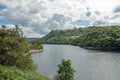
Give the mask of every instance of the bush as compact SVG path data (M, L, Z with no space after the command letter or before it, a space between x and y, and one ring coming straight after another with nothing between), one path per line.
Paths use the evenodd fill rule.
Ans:
M74 80L74 74L75 70L71 67L71 63L70 60L62 60L62 63L58 65L58 69L57 74L54 79L55 80Z
M24 71L20 70L15 67L11 67L1 66L0 64L0 80L50 80L50 79L44 76L31 71Z
M25 53L29 52L29 46L28 44L24 39L22 35L22 33L17 26L16 28L10 29L0 29L0 63L1 65L10 66L15 66L23 70L35 70L36 67L32 60L30 56L24 56Z

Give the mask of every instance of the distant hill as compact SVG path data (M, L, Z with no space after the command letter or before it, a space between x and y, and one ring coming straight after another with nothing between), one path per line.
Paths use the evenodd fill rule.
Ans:
M45 36L40 39L42 43L51 44L70 44L74 39L78 37L85 32L86 32L87 28L74 28L74 29L60 30L53 30Z
M25 38L25 39L27 42L31 42L39 40L39 38Z
M49 33L44 37L40 39L42 43L53 44L70 44L75 45L89 49L93 49L106 50L120 50L120 26L91 26L93 27L82 28L78 28L63 30L54 30Z
M106 50L115 50L119 51L118 50L120 51L120 26L106 26L102 27L93 27L87 31L87 32L83 34L72 42L73 45L75 45L89 49L93 49Z

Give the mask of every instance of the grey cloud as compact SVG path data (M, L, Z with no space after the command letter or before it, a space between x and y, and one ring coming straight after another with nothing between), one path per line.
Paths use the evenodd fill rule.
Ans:
M40 33L40 34L45 34L48 33L49 31L51 31L51 30L56 30L56 29L64 29L65 28L68 27L68 26L65 25L71 24L71 18L70 17L66 17L67 16L61 15L61 14L54 14L52 17L45 22L40 24L38 24L37 23L32 25L33 26L37 27L37 28L34 28L35 31L37 31L38 33ZM71 27L69 26L69 27Z
M86 14L86 17L90 17L91 16L91 12L89 10Z
M113 19L120 18L120 14L118 15L119 14L115 15L110 19Z
M100 15L101 13L99 11L95 11L95 14Z
M12 8L8 8L4 9L1 13L5 15L4 17L7 19L15 22L21 24L25 26L28 26L29 22L31 21L30 16L29 12L28 14L28 9L24 8L22 5L18 5L18 6Z
M109 16L104 16L104 19L109 19L111 17Z
M116 7L116 9L114 11L114 13L120 12L120 6Z
M70 24L72 22L72 18L59 14L54 14L52 18L47 21L47 25L49 23L53 23L53 25L50 25L49 28L52 29L62 29L66 27L65 26L66 24ZM55 27L53 28L51 27L53 26L56 25L56 27L56 28Z
M101 25L102 26L110 24L108 23L110 22L99 20L97 22L96 20L93 24L93 25L100 26Z
M48 0L51 1L56 1L54 0Z
M37 3L33 1L33 4L28 4L30 14L31 13L36 14L43 10L46 10L47 9L46 4L44 1L41 1Z
M17 22L17 23L23 25L25 28L28 27L35 31L32 31L41 34L45 34L49 32L50 30L63 29L68 28L75 27L73 23L72 25L73 22L82 19L80 20L84 20L89 21L88 25L92 25L93 22L93 25L100 25L107 24L106 20L112 19L115 18L120 18L119 15L120 14L113 14L111 11L111 9L114 9L114 5L111 4L108 8L110 7L110 11L109 9L105 8L107 10L104 10L104 7L101 7L105 4L102 5L98 7L97 5L93 3L89 0L0 0L0 2L4 4L4 5L8 7L4 9L1 14L4 15L5 18L12 21ZM118 8L117 6L114 12L119 13L120 9L120 5ZM102 0L100 2L103 1L104 4L104 2L104 0ZM116 4L117 2L113 3ZM94 1L96 0L92 0ZM112 0L108 0L110 1ZM96 1L98 2L100 1ZM102 22L101 20L102 18ZM119 3L119 0L118 1Z
M30 20L29 16L24 14L25 13L18 12L12 13L14 14L9 14L9 11L3 13L6 15L6 18L18 23L23 25L26 26L28 25Z
M39 13L39 9L37 8L31 8L29 11L30 13L35 14Z
M23 8L25 7L21 5L19 5L13 8L9 8L3 11L3 13L7 19L17 22L17 23L22 25L23 26L31 27L31 29L32 29L36 32L40 34L45 34L52 30L61 29L63 29L69 26L66 25L71 24L72 20L73 19L62 14L57 14L55 13L51 18L47 18L45 13L43 12L46 10L46 6L43 4L46 4L42 1L37 3L36 3L32 5L33 4L28 4L24 5L28 7ZM44 19L46 19L46 21L45 21L41 22L43 21L40 21Z

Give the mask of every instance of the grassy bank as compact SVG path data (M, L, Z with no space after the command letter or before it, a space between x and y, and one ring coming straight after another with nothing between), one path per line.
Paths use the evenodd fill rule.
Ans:
M23 71L19 69L14 67L10 67L2 66L0 64L0 80L51 80L47 77L31 71Z

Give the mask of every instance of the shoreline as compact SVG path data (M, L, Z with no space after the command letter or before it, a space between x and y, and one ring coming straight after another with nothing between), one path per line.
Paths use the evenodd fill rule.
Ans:
M36 53L43 52L43 49L39 49L41 50L31 50L27 53L24 54L24 56L27 56L31 54Z
M34 53L39 52L43 52L43 49L39 49L41 50L30 50L29 53Z
M98 47L100 48L96 47L92 47L88 46L90 47L85 47L77 45L69 44L60 44L56 43L52 44L51 44L50 43L46 45L65 45L77 46L85 49L90 50L103 51L107 51L116 52L120 52L120 50L119 49L114 47L110 48L106 47L102 48Z

